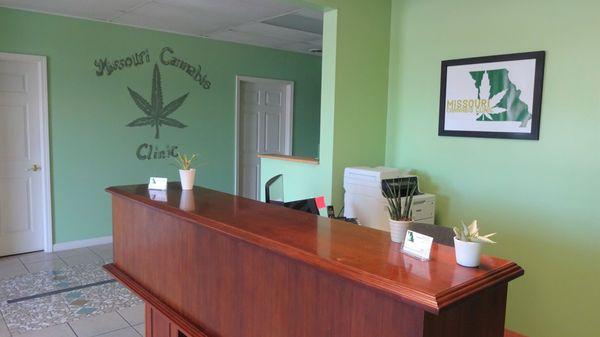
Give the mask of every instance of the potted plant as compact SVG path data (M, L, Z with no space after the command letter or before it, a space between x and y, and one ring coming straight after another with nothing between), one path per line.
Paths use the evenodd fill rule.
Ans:
M179 172L181 181L182 190L192 190L194 185L195 177L195 170L192 166L192 163L197 157L196 153L189 157L188 155L179 153L175 160L176 160L177 165L175 165L179 168Z
M480 263L481 252L483 243L496 243L489 238L497 233L494 233L483 236L479 235L479 230L477 220L474 220L468 227L463 223L459 226L455 226L453 229L455 235L454 239L456 260L458 264L467 267L478 267Z
M409 227L412 222L412 213L411 211L413 196L416 190L416 185L406 190L407 194L403 196L402 193L402 189L399 183L392 185L388 184L386 181L383 193L388 203L387 207L389 214L389 222L391 239L393 242L402 243Z

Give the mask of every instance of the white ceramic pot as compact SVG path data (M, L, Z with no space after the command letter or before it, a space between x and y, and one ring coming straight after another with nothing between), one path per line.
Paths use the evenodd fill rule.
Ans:
M456 260L458 264L467 267L478 267L480 264L480 260L482 249L482 243L478 242L467 242L459 240L454 236L455 252Z
M180 168L179 172L181 181L182 190L192 190L194 186L195 178L195 174L196 170L195 169L185 170L181 170Z
M390 232L392 242L401 243L403 242L406 235L406 233L412 221L405 221L389 220Z

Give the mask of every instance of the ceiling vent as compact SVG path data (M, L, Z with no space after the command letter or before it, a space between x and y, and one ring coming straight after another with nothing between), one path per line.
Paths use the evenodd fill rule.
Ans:
M302 15L295 13L289 14L273 18L262 21L262 23L285 28L292 29L315 34L322 35L323 31L323 21L315 18Z

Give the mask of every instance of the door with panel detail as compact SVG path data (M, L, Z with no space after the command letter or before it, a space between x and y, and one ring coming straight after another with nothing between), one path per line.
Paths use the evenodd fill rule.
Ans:
M238 166L238 194L245 197L258 200L260 195L260 163L259 154L270 154L291 155L291 125L292 114L291 110L292 90L290 82L265 80L242 80L239 86L239 142L238 147L239 151Z
M41 172L47 168L41 166L43 155L43 129L44 113L42 73L45 62L41 62L39 57L31 57L6 54L0 54L0 256L44 250L45 228L44 224L45 208L44 176Z

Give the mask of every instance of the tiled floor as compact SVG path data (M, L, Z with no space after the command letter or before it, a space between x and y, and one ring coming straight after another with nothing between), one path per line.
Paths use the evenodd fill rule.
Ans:
M112 262L112 245L104 245L54 253L41 252L10 257L0 258L0 337L90 337L94 336L137 337L144 334L144 311L142 302L129 291L114 281L100 266Z

